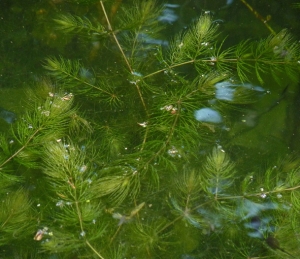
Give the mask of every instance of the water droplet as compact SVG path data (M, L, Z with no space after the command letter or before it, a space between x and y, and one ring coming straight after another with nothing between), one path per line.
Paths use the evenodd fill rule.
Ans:
M87 170L87 166L86 165L82 165L79 170L81 172L79 173L83 173Z
M64 201L60 200L56 203L56 207L57 206L61 208L64 206Z
M49 116L50 115L50 111L47 111L45 110L41 112L42 115Z
M262 197L260 198L264 198L262 199L266 198L267 195L264 193L263 192L260 196Z

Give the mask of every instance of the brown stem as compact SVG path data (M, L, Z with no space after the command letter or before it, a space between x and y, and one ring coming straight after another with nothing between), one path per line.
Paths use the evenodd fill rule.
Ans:
M27 147L29 143L34 137L38 132L42 130L42 128L40 128L36 130L30 137L22 147L16 152L6 160L0 165L0 170L1 168L1 167L11 160L19 154L23 149Z
M268 22L268 19L263 17L263 16L258 13L250 4L245 1L247 0L240 0L255 16L257 18L262 22L273 35L276 35L276 33L267 22Z
M120 51L127 66L131 74L135 73L134 72L123 50L118 40L114 31L113 31L108 17L104 6L103 1L100 1L100 4L105 17L107 23L108 29L112 35ZM148 118L149 116L148 111L143 97L139 86L136 81L135 85L139 95L141 101L147 116Z

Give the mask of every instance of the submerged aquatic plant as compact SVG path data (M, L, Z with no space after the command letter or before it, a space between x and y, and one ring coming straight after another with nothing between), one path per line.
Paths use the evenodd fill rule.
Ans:
M184 32L174 37L167 46L159 38L165 28L156 21L165 8L154 1L138 1L131 5L111 6L112 13L108 14L109 1L82 1L88 4L95 3L102 12L101 20L70 14L61 14L54 18L57 30L67 34L80 36L83 40L95 42L100 46L88 57L76 60L62 56L47 57L43 65L57 87L46 81L29 94L30 105L8 132L0 135L0 166L2 209L0 213L1 223L1 244L8 252L17 240L20 254L43 258L52 255L56 258L167 258L181 258L185 255L192 258L230 258L247 257L282 258L299 253L300 164L292 158L293 166L271 166L265 170L242 171L241 161L229 151L236 146L225 137L233 120L230 112L243 109L257 99L263 88L245 82L255 80L263 84L267 73L279 80L280 74L286 74L294 80L299 72L299 45L285 29L260 41L245 41L227 49L218 36L218 24L205 13ZM261 237L268 234L280 241L280 248L287 252L269 249L266 245L270 239ZM249 234L245 229L254 217L266 222L253 230L257 235ZM288 229L290 239L284 238ZM117 14L112 8L121 8ZM217 121L210 117L217 114Z

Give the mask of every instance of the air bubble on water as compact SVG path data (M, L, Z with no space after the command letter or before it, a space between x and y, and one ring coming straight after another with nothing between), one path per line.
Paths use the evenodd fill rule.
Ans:
M137 83L137 81L129 81L130 84L132 84L136 85Z
M178 156L180 158L181 157L180 154L177 153L179 152L176 147L172 146L173 147L166 152L172 157L174 157Z
M219 144L217 144L217 150L218 148L221 152L225 153L225 151L221 145Z
M50 115L50 111L47 111L45 110L40 113L43 115L44 115L48 117Z
M147 122L143 122L141 123L136 123L139 125L145 128L146 126L147 128Z
M64 205L64 201L60 200L56 203L56 206L62 208Z
M160 108L160 110L172 111L171 110L173 109L173 105L167 105L165 106Z
M79 170L81 172L79 173L83 173L87 170L87 166L86 165L82 165Z
M142 77L142 74L138 72L132 71L132 75L140 77Z
M260 196L262 197L260 198L264 198L262 199L266 198L267 195L264 193L263 192Z

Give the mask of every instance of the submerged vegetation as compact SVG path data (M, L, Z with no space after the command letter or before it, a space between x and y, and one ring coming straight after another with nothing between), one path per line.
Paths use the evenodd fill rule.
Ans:
M107 1L76 1L76 4L93 4L102 11L100 18L63 13L53 19L56 29L68 39L78 38L83 57L76 59L57 55L46 58L43 65L49 77L39 81L26 93L27 107L10 129L0 134L0 181L1 191L0 230L1 258L99 258L104 259L143 258L295 258L300 252L300 160L292 153L273 161L251 165L244 160L252 160L244 154L254 150L261 155L261 162L275 155L261 148L246 144L241 139L249 127L253 129L251 118L244 117L245 126L239 126L236 118L248 112L255 103L268 94L264 86L266 79L281 83L298 79L300 55L299 44L286 29L259 41L246 40L228 48L220 35L219 24L208 14L204 14L184 31L163 41L164 24L158 21L165 7L154 1L137 1L130 5ZM283 98L287 85L277 91L283 95L271 100L271 107L263 107L256 119L273 109ZM88 51L85 42L93 42L94 49Z

